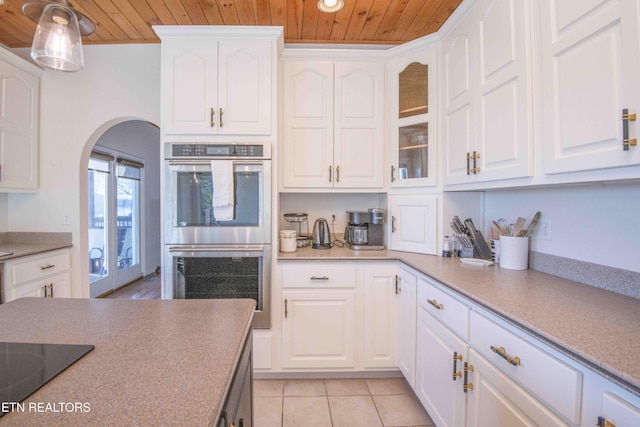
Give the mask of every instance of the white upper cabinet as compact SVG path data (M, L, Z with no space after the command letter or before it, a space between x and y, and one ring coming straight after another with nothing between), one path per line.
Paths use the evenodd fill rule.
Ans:
M640 146L623 146L623 109L628 109L630 113L640 113L640 38L639 21L640 0L587 0L557 1L545 0L540 2L540 18L542 55L544 166L545 173L556 173L599 169L640 164ZM638 120L628 123L630 139L637 138Z
M22 60L5 51L0 48L0 192L15 192L36 190L38 186L38 147L40 75L41 71L31 71L37 67L25 63L24 68L18 66Z
M366 61L310 61L290 60L284 62L284 108L283 189L309 189L338 188L353 189L382 188L384 184L382 174L383 164L384 66L382 62Z
M390 249L435 255L437 251L438 219L438 200L441 196L429 195L390 195L389 202L391 219Z
M182 33L190 28L174 30L169 27L153 27L162 39L162 81L163 93L162 116L162 129L164 134L207 135L269 135L273 133L272 124L273 98L277 81L273 68L277 46L276 41L280 34L272 29L255 29L243 37L245 28L236 29L235 36L229 37L233 29L204 31L198 27L186 36Z
M437 61L436 48L427 48L390 60L388 64L388 80L389 84L388 101L390 116L390 183L391 187L428 186L437 185L436 126L437 122L436 93Z
M533 133L532 128L531 57L529 2L510 0L480 0L451 33L444 35L442 49L444 75L442 80L444 96L443 140L445 169L444 178L445 184L455 184L490 181L531 176L533 171L532 162Z

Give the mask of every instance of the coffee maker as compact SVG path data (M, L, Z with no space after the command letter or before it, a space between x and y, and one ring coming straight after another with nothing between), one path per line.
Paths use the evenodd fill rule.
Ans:
M345 241L350 248L356 250L384 250L384 210L376 208L372 208L365 212L347 211L347 225L345 229Z

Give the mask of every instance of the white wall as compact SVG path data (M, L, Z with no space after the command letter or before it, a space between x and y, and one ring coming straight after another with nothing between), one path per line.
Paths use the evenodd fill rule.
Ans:
M76 73L64 73L47 70L43 75L41 83L40 156L40 188L37 194L10 194L8 201L8 231L44 231L71 232L73 237L72 262L72 297L89 297L88 271L87 216L86 210L87 202L86 167L88 156L94 144L106 129L120 122L136 118L159 125L160 121L160 44L145 44L141 45L105 45L84 47L85 69ZM62 219L64 212L70 212L71 225L62 225Z
M485 227L482 229L487 230L492 219L504 218L513 221L519 216L524 216L529 221L536 211L541 211L541 220L551 220L551 240L542 239L540 235L541 227L537 228L530 243L530 249L539 252L637 272L640 272L640 264L637 260L637 255L640 248L640 226L637 219L640 211L640 183L636 182L614 182L552 187L546 188L493 191L485 192Z

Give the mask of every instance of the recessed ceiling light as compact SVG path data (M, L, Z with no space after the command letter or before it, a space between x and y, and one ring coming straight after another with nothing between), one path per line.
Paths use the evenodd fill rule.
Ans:
M344 5L344 0L319 0L318 5L319 10L323 12L331 13L336 12L342 9Z

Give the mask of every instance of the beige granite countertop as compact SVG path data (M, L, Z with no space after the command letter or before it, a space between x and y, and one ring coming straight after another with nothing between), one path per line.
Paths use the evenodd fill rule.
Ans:
M188 425L192 426L211 425L218 417L253 317L255 303L251 300L123 300L22 298L0 306L0 341L43 343L94 344L95 348L29 397L25 402L80 402L89 404L90 412L53 413L17 412L7 414L0 419L1 426L50 425L118 425Z
M0 256L0 263L11 259L71 247L72 243L71 233L57 232L6 232L0 234L0 253L7 252L11 255Z
M640 358L640 300L533 270L518 271L502 269L498 266L478 267L461 264L458 259L387 250L381 251L354 251L350 249L334 247L328 250L300 249L292 253L278 253L278 261L379 260L399 260L445 285L451 289L488 309L508 322L532 334L562 352L595 370L640 397L640 366L637 362Z

